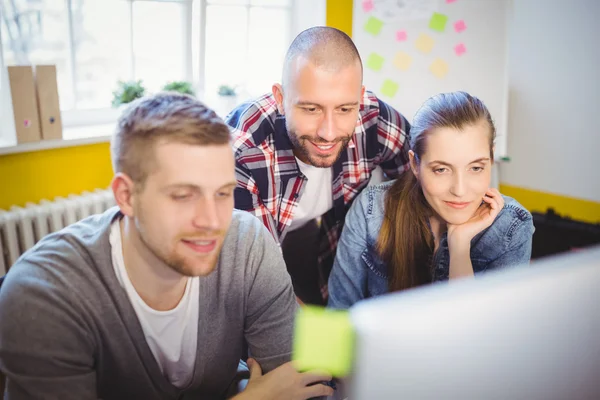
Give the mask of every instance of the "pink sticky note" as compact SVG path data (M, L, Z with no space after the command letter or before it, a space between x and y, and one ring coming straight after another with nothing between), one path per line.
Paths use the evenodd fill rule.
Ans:
M373 1L371 0L364 0L362 3L363 11L365 12L369 12L373 10L374 6Z
M466 25L464 21L465 20L459 20L454 24L454 28L457 33L459 33L465 30L466 29Z
M446 3L451 4L449 3L453 3L457 0L446 0Z
M396 32L396 40L399 41L404 41L407 39L407 35L406 31L402 30L400 30Z
M26 119L25 121L24 119L24 127L28 128L29 127L30 127L32 123L31 124L31 120Z
M466 48L464 44L462 43L460 43L454 47L455 52L457 56L461 56L462 55L466 52Z

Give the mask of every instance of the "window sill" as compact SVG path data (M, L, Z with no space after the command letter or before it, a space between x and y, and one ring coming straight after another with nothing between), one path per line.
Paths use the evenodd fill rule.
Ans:
M5 155L29 152L86 145L100 143L109 142L116 125L112 123L110 124L94 125L88 126L65 128L63 130L64 139L52 140L44 140L36 142L17 144L18 145L4 143L0 140L0 156Z

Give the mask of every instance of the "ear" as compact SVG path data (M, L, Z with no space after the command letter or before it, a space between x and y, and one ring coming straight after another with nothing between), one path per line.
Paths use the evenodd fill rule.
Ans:
M496 150L495 143L492 147L492 156L491 163L494 164L494 160L496 152Z
M364 85L362 85L361 90L360 102L362 103L364 98L365 90L366 90Z
M134 214L134 210L133 206L134 202L135 184L129 176L123 173L117 173L114 177L111 183L111 187L116 202L121 211L125 216L132 217Z
M282 85L277 83L272 86L272 92L276 102L279 114L284 115L285 115L284 102L283 103L284 97Z
M418 178L418 165L416 159L415 154L413 150L409 150L408 155L409 153L409 161L410 167L414 175Z

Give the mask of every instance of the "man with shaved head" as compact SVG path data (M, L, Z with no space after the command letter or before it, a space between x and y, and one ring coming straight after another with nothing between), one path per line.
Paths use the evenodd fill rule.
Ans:
M296 294L302 302L325 305L327 297L327 281L347 211L355 198L368 184L374 169L378 166L392 179L408 169L407 143L410 125L402 115L364 88L362 81L362 63L354 42L344 33L331 27L313 27L302 32L294 39L285 57L281 84L274 84L271 93L236 107L225 121L234 128L237 186L234 195L236 208L251 212L260 219L280 245Z

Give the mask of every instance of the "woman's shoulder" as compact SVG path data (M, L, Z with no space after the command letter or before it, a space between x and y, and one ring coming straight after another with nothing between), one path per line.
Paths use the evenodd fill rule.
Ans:
M364 212L367 217L372 216L379 216L384 214L385 198L387 193L396 180L392 180L372 185L366 187L359 196L358 202L363 209Z
M488 228L484 234L485 241L491 242L495 244L504 243L505 247L510 247L518 242L531 239L534 231L533 220L531 213L516 200L508 196L502 195L505 203L503 208L492 225Z

